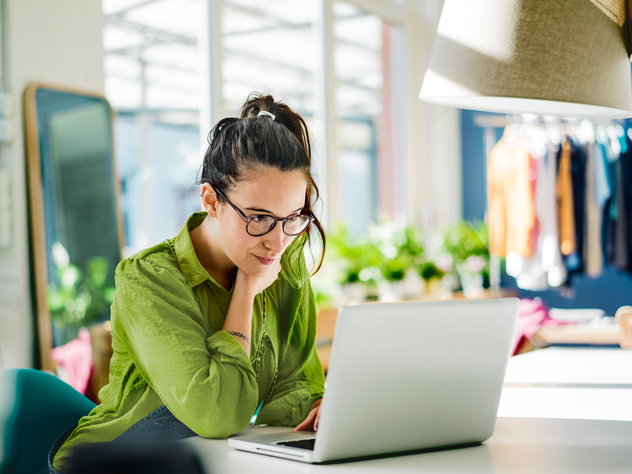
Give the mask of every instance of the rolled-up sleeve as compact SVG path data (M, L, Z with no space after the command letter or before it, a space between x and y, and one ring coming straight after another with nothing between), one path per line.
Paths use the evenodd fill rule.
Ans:
M120 263L116 273L116 292L112 310L112 328L121 334L123 341L146 381L172 413L182 422L199 435L208 438L224 438L246 428L256 408L258 391L255 374L243 347L233 336L222 330L216 332L209 337L207 333L207 316L202 314L193 291L181 274L143 260L127 260Z

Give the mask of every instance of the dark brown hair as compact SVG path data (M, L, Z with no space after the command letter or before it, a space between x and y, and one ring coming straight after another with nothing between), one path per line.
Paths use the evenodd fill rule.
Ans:
M307 238L311 249L311 232L314 227L322 243L322 252L313 274L319 270L323 261L326 243L325 235L322 225L313 212L313 205L319 198L319 191L311 173L311 147L307 127L304 119L287 105L281 102L276 102L272 96L252 93L243 105L239 118L231 117L220 120L209 133L209 146L205 154L200 178L198 184L209 183L223 193L248 173L264 166L275 168L281 171L302 171L307 179L307 186L305 200L305 211L316 218L308 231ZM258 115L260 111L270 112L275 118L264 115Z

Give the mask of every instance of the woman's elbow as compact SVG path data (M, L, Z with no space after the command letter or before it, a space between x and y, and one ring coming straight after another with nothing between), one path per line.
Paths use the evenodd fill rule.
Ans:
M248 393L248 395L241 398L240 402L236 403L225 403L229 400L224 400L224 402L215 404L212 408L208 408L190 417L191 423L190 428L199 435L205 438L222 439L239 432L247 428L257 407L257 396L253 393Z
M198 435L207 438L224 438L243 430L247 427L257 407L258 395L258 388L254 377L231 378L226 377L222 379L210 378L199 384L191 383L187 395L187 403L179 404L182 408L186 407L181 413L183 422Z
M247 428L251 420L251 416L246 416L239 414L232 419L212 420L208 423L201 424L199 427L192 428L199 436L212 439L224 439Z

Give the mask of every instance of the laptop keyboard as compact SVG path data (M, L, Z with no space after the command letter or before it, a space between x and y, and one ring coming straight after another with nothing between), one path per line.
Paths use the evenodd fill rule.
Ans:
M315 438L305 439L293 441L281 442L277 443L277 445L281 445L293 447L310 450L314 450Z

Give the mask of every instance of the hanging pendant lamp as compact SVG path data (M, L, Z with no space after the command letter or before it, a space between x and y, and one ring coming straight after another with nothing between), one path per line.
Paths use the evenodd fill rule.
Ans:
M468 109L507 113L525 113L566 117L619 118L632 117L632 91L631 68L621 27L589 0L446 0L439 23L437 36L419 97L426 102Z

